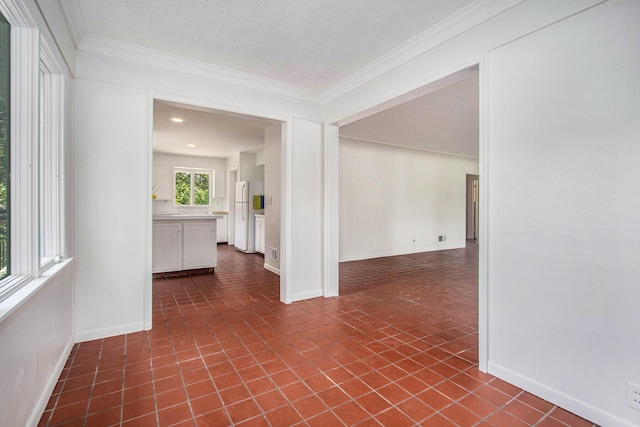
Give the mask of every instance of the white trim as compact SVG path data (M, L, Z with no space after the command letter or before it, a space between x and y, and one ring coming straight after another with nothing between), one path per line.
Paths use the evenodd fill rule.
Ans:
M291 223L292 203L292 157L293 117L287 122L286 131L286 137L283 141L281 149L281 198L282 202L281 211L281 237L280 260L280 269L285 273L281 276L280 291L280 300L289 305L292 301L290 280L292 273L290 262L291 256L292 238L291 233L292 227Z
M83 342L115 336L138 332L145 330L144 326L144 322L133 322L131 323L103 328L84 331L75 334L75 342Z
M367 142L384 145L411 150L413 150L430 153L443 156L449 156L458 158L462 158L474 160L478 160L478 157L462 155L434 150L431 150L423 148L403 145L363 138L358 138L346 136L340 136L340 139L350 140L354 141Z
M146 216L146 236L144 248L145 261L144 272L143 313L143 330L151 330L153 326L153 232L153 201L152 197L153 187L153 134L154 96L149 93L147 104L147 161L147 178L145 195L147 193Z
M203 103L202 99L197 99L155 91L148 91L149 103L147 122L148 122L148 132L147 149L148 153L147 168L147 194L151 195L153 184L153 104L155 100L182 104L219 111L265 118L279 121L286 124L287 133L281 154L281 202L282 206L281 231L280 270L272 271L280 276L280 300L287 303L288 290L289 283L287 279L292 272L286 270L287 260L289 256L285 248L287 239L290 243L290 236L288 237L291 227L287 227L287 205L290 213L291 207L290 190L291 186L287 178L290 174L291 162L286 160L291 158L290 153L287 158L286 148L292 145L286 141L291 141L292 117L268 113L247 108L240 109L232 108L227 105L214 103ZM152 328L152 300L153 296L152 273L152 226L153 200L149 196L147 204L147 219L146 259L147 265L145 270L146 284L144 295L144 317L145 331ZM226 172L228 177L232 171L237 171L237 167Z
M51 264L50 260L63 255L64 245L64 181L63 176L64 140L64 78L60 67L43 39L41 38L40 48L41 60L39 68L41 102L39 107L41 112L40 123L41 127L40 132L39 147L40 161L39 165L40 179L38 188L41 205L38 211L42 226L39 232L40 239L44 239L44 254L40 253L40 271L46 270Z
M280 270L266 263L264 263L263 267L267 270L280 276Z
M489 79L488 56L484 55L483 59L479 62L479 185L479 219L478 242L479 247L478 274L478 344L479 370L487 373L489 356L489 270L488 259L489 237L489 172L489 146L490 142L488 120L490 114L488 100L489 89L488 84Z
M323 173L324 184L323 196L324 200L324 286L324 297L333 297L339 295L339 128L336 126L324 124L324 175Z
M32 18L23 1L7 0L0 0L0 12L10 24L13 27L22 27L37 28L35 22Z
M318 103L321 99L320 92L315 91L237 71L174 55L163 52L88 34L81 38L78 49L86 52L123 59L193 75L209 78L224 82L243 86L297 99Z
M326 104L352 91L397 68L401 65L441 45L524 1L525 0L478 0L442 21L433 27L421 33L407 42L358 71L339 83L330 88L324 93L320 102Z
M575 398L559 390L550 387L533 379L521 375L511 370L493 362L489 362L489 373L528 392L592 422L598 425L613 427L637 427L637 425L621 418L613 414L602 410L584 401Z
M0 300L0 324L10 317L12 313L26 302L36 293L45 286L62 271L66 268L71 268L73 258L69 258L56 264L47 270L45 274L37 278L23 277L18 277L24 282L9 295Z
M291 302L301 301L314 298L322 297L323 295L323 291L321 290L312 290L314 291L310 291L294 294L291 298Z
M36 29L11 26L11 99L10 104L11 118L10 123L11 143L11 202L10 206L11 236L11 273L20 275L36 277L39 272L38 204L39 200L38 187L38 170L39 84L39 34Z
M478 0L448 18L411 39L398 48L367 65L355 73L325 91L318 91L206 63L159 51L90 34L83 35L78 41L79 34L74 33L73 37L77 42L78 50L150 65L239 85L301 100L322 104L326 104L413 59L441 45L451 39L475 27L524 1L525 0ZM69 13L68 6L62 5L68 20L76 14Z
M47 404L51 397L55 387L70 355L74 345L74 341L71 336L62 352L47 381L37 402L36 403L26 424L27 427L36 427L38 424L46 408Z
M359 261L364 260L397 256L414 254L428 252L432 252L456 249L461 249L466 248L464 244L457 244L455 245L447 242L441 246L429 246L418 250L394 252L385 251L381 251L358 255L358 254L339 260L341 262Z

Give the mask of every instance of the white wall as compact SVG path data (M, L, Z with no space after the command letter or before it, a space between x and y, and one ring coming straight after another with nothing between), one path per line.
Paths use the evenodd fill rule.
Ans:
M71 52L65 47L72 47L69 33L63 38L55 41L47 26L54 26L48 16L48 23L41 14L34 0L24 0L20 2L27 10L40 32L41 43L46 43L57 62L64 71L64 84L65 96L63 116L65 120L63 141L64 151L64 166L61 172L64 185L64 202L62 208L64 215L63 236L66 240L63 255L67 260L53 266L40 277L33 280L0 303L0 413L0 426L36 426L47 403L72 348L74 336L74 279L73 275L74 261L70 259L73 255L73 161L72 154L73 126L73 83L63 57L57 47L62 47L66 53ZM62 23L59 13L55 18L58 24Z
M479 63L488 51L566 17L602 2L602 0L565 0L560 2L556 0L518 0L510 2L517 5L483 22L470 19L477 25L459 35L455 33L459 27L455 19L450 28L446 26L430 32L422 43L410 44L404 49L389 55L388 62L382 61L377 64L380 69L386 70L377 77L366 80L350 91L340 96L330 99L325 105L325 122L329 124L346 121L353 116L364 117L363 112L374 110L380 111L379 107L386 102L468 67ZM475 10L480 17L491 10ZM364 79L372 74L373 70L365 70ZM394 62L400 58L406 61L400 64Z
M265 129L264 171L265 175L265 263L271 271L280 272L280 262L281 214L281 151L282 139L286 134L286 125L282 124L275 124ZM276 248L278 255L275 260L270 257L270 248Z
M606 3L491 52L488 65L489 81L489 252L489 371L582 415L602 426L640 426L640 412L625 405L627 380L640 385L640 298L638 248L640 237L638 188L640 184L640 83L640 1L623 0Z
M396 53L390 60L403 56L409 60L327 103L325 121L332 124L363 114L392 99L470 65L480 63L481 86L480 171L481 204L480 267L480 364L498 375L602 425L639 425L638 413L624 404L625 380L639 381L637 355L640 334L637 305L639 288L630 282L638 276L637 263L630 260L640 239L633 215L639 211L634 189L640 181L635 163L638 147L638 70L638 1L566 0L526 0L459 36L424 44L421 51ZM572 23L589 16L589 24L579 28ZM531 201L523 196L524 187L533 189ZM618 17L608 11L618 9Z
M0 382L3 397L0 401L0 426L34 426L38 423L73 345L73 312L72 261L64 264L59 264L48 271L46 276L33 282L48 281L0 323L0 340L2 347L0 354ZM0 304L2 306L10 302L11 298L16 298L30 287L29 285ZM55 277L49 277L55 272Z
M76 85L75 185L76 193L75 247L77 252L76 300L78 340L85 340L144 329L144 286L151 274L147 268L146 258L149 250L147 238L150 213L147 209L151 198L147 165L148 155L147 138L150 102L145 91L77 78Z
M257 167L257 157L256 153L244 152L239 153L238 181L264 181L264 167Z
M466 189L466 174L478 174L478 160L344 138L340 138L340 180L339 184L340 204L340 260L344 261L463 247L466 243L465 229ZM438 235L446 235L446 241L438 242Z
M283 150L283 158L286 174L283 184L285 199L285 208L283 214L283 229L284 237L282 251L286 257L281 260L281 265L285 270L285 285L281 292L281 300L288 303L299 300L321 296L324 292L323 273L324 264L323 245L323 123L294 118L291 123Z
M321 120L322 112L320 105L260 90L214 80L202 75L178 71L174 68L145 64L136 57L120 59L116 50L104 55L81 50L76 53L77 88L76 153L76 249L78 254L77 295L77 337L81 340L118 334L150 326L150 305L145 305L151 293L151 182L150 109L153 97L173 101L285 121L292 116ZM290 214L292 218L303 217L316 206L301 205ZM301 158L300 169L288 177L297 182L299 173L305 177L309 176ZM321 169L313 168L313 172L321 179ZM309 244L321 246L321 241L314 240ZM236 159L229 159L229 171ZM313 250L307 257L315 257ZM238 159L239 171L243 167Z
M164 173L169 173L168 181L172 183L173 177L173 167L183 167L207 169L211 169L215 171L215 197L211 201L211 206L203 207L175 207L172 201L156 200L153 203L153 213L183 213L187 211L224 211L228 205L227 198L226 168L227 160L219 158L186 156L161 153L154 153L153 160L154 169L158 168Z

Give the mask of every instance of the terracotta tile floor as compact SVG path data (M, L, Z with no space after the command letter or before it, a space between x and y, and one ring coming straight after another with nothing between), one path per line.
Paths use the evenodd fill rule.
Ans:
M591 426L589 422L498 379L477 370L477 246L471 245L466 249L403 256L341 264L341 297L327 299L321 298L286 305L279 302L279 277L263 269L260 255L245 255L221 244L215 273L154 280L154 330L76 344L41 419L40 426L292 426L296 425L331 426Z

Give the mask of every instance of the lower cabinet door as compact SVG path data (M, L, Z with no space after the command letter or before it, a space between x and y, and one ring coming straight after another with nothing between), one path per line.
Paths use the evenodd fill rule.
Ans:
M183 236L183 269L212 268L217 265L217 244L216 221L196 222L189 221L184 223Z
M152 271L156 273L175 271L182 270L183 239L182 232L183 224L171 221L165 222L155 222L153 226L153 240Z

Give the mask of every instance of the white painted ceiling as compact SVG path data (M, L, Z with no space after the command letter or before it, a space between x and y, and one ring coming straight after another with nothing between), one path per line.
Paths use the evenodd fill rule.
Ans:
M226 158L237 152L254 152L261 151L264 146L264 128L279 122L268 119L213 110L184 105L170 102L154 100L154 125L153 140L154 152L161 153L222 158ZM184 120L180 123L172 122L171 118L179 118ZM191 148L188 144L196 145Z
M474 158L478 158L479 126L479 79L477 66L442 79L416 92L413 99L404 99L399 104L340 127L340 136L393 145Z
M152 49L319 92L327 90L379 58L471 4L475 0L60 0L67 20L77 43L87 34Z
M77 43L88 34L199 61L215 66L268 79L319 93L325 92L388 53L471 5L474 0L139 0L60 0L68 23ZM415 96L389 109L341 127L340 135L376 142L473 157L477 157L478 125L478 89L477 71L467 78L456 78L441 85L435 90L425 90L426 95ZM154 106L154 151L159 152L225 158L238 151L257 151L263 148L264 128L275 122L264 119L196 108L168 102L156 102ZM177 124L169 120L179 115L186 121Z

